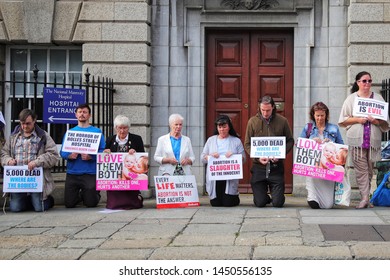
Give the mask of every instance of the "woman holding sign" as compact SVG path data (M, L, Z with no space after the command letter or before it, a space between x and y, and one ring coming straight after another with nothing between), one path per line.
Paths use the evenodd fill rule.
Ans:
M347 143L350 151L355 172L356 180L361 196L361 200L356 209L372 207L369 202L369 198L371 186L371 181L373 174L373 162L381 160L381 141L382 133L390 129L387 110L383 116L373 117L373 113L378 113L378 110L369 106L371 105L379 102L367 102L368 101L378 101L387 106L382 96L371 91L372 79L370 73L364 71L357 74L355 78L355 82L352 86L351 93L344 102L341 111L339 119L339 125L346 128ZM367 106L360 104L369 104Z
M207 164L210 157L219 158L222 154L228 158L235 154L242 155L243 162L245 162L246 157L243 145L240 139L234 129L229 117L225 115L221 115L216 119L215 124L216 128L213 136L209 137L204 147L201 157L203 163ZM239 179L223 180L210 180L208 172L206 178L206 187L210 200L210 204L215 207L220 206L230 207L239 205L240 202L238 188Z
M136 162L135 152L145 152L143 141L141 136L129 132L130 126L130 121L125 115L118 115L114 120L114 125L116 134L108 138L106 144L104 152L107 153L113 152L124 153L128 153L128 157L134 158L134 166ZM106 209L135 209L143 207L143 199L139 190L117 191L106 191L107 195ZM125 170L122 171L122 177L125 174Z
M191 167L195 160L195 156L192 147L191 141L189 137L182 135L182 130L184 119L180 114L172 114L169 118L170 133L159 137L156 149L154 156L154 160L159 164L158 176L187 175L192 175Z
M312 139L318 143L328 143L323 150L323 157L321 157L321 164L323 168L334 168L336 165L336 160L341 161L340 160L336 153L336 146L332 143L344 144L338 126L329 122L329 109L323 102L318 102L311 106L309 116L310 114L310 121L304 128L301 133L300 137ZM314 209L327 208L332 208L334 204L334 182L329 180L307 177L306 182L306 188L308 192L307 200L310 207Z

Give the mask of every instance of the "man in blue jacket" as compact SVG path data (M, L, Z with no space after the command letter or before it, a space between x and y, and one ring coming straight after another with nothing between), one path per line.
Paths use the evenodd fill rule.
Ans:
M65 184L65 207L70 208L76 207L76 205L82 201L86 207L96 207L100 200L100 192L96 190L96 155L94 154L70 152L63 152L64 144L60 150L61 157L67 160L67 172ZM78 121L78 125L68 131L80 133L80 132L95 133L100 133L101 135L98 152L103 152L105 145L105 141L104 136L99 128L90 125L89 120L91 116L91 108L86 104L77 106L75 114ZM63 138L63 144L65 140Z

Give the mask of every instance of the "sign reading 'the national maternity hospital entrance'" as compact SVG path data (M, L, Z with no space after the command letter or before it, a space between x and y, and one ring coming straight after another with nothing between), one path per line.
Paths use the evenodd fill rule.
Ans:
M77 124L77 119L75 116L75 110L80 104L84 104L86 101L86 91L83 89L59 88L45 87L43 90L43 121L46 123L76 124Z

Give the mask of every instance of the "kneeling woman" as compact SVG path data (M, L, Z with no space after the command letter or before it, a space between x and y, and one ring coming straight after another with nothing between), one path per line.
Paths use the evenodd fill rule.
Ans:
M221 154L224 155L228 158L235 154L242 154L243 164L246 159L244 148L240 139L234 129L229 117L225 115L221 115L216 119L215 124L216 128L213 136L209 137L204 147L201 157L203 163L207 164L209 157L219 158ZM230 207L239 205L240 202L238 189L239 179L211 181L209 177L206 174L206 189L210 199L210 204L213 206L221 206Z

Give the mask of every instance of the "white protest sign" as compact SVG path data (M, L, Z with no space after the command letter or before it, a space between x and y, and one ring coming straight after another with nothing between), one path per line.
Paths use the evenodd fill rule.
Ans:
M68 130L64 138L64 142L62 147L62 151L66 152L86 154L97 154L99 149L100 141L102 134L100 133L77 131Z
M42 192L43 186L43 170L41 166L32 170L28 170L28 165L23 166L4 166L3 189L3 193L19 192L23 193L28 192Z
M283 159L286 157L286 140L285 136L280 136L276 137L251 137L251 145L250 158L259 158L263 157Z
M388 103L384 101L377 100L369 98L363 98L357 97L354 102L353 111L353 116L358 116L365 117L369 115L376 119L381 119L386 121L388 117Z
M156 202L157 208L174 208L200 206L199 200L197 187L196 180L194 175L186 175L184 176L154 176L156 193Z
M211 156L209 157L208 162L207 168L208 178L211 180L222 180L239 179L243 179L242 164L242 154L234 154L228 158L224 155L221 155L218 159Z

